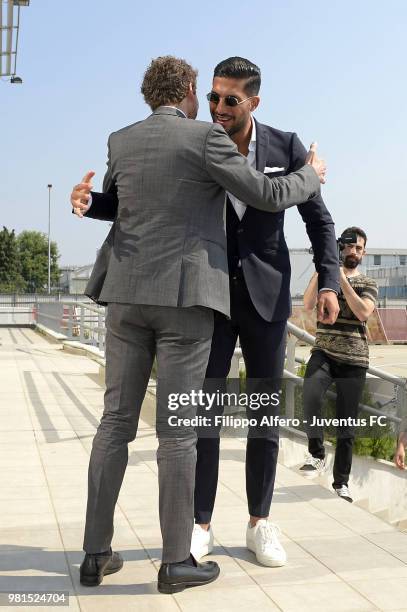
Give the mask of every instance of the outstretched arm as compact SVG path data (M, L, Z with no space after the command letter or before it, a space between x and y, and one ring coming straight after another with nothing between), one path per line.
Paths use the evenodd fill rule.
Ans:
M319 194L311 200L313 206L310 206L310 200L298 206L298 210L306 226L306 230L313 248L315 267L318 274L318 290L324 288L339 292L339 267L334 222L320 194ZM293 134L291 143L290 162L289 170L293 171L299 168L303 165L306 158L306 152L305 148L296 134Z
M81 218L85 216L91 218L108 221L114 221L117 215L118 201L117 192L105 193L95 192L91 190L91 186L83 182L74 187L71 196L72 212Z
M108 156L107 169L103 183L103 193L95 192L92 191L92 179L95 174L92 170L86 173L81 182L73 188L70 199L73 208L72 212L81 217L85 216L87 217L101 220L112 221L116 218L118 205L117 187L111 175L110 160L110 146L108 143Z
M326 167L323 161L318 159L315 153L310 156L310 162L299 170L287 176L270 178L252 168L245 157L239 153L236 146L222 128L215 124L209 132L205 150L205 163L207 171L213 180L246 204L267 212L277 212L302 203L319 193L320 183L324 181Z

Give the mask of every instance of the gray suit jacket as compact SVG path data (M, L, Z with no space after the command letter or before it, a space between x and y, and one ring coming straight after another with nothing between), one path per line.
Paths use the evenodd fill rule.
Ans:
M119 203L115 222L99 253L85 293L99 303L129 303L179 307L202 305L229 314L229 289L224 210L226 189L243 201L259 209L276 212L304 202L319 192L319 180L312 167L307 166L287 176L270 179L252 169L220 125L182 118L176 108L160 107L147 119L110 134L108 168L104 181L103 190L105 194L117 194Z

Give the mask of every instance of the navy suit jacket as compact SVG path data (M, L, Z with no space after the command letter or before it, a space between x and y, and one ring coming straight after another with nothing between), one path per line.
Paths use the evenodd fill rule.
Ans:
M240 258L247 287L256 310L266 321L280 321L288 318L291 313L290 284L291 271L289 253L284 234L284 226L285 212L273 213L264 212L248 206L241 222L229 200L227 206L227 227L229 272L233 272ZM297 207L305 225L314 253L315 267L319 274L318 280L319 288L328 288L339 292L339 268L335 233L333 220L323 201L322 196L318 196ZM306 155L306 150L296 134L282 131L256 122L256 169L264 173L265 167L283 167L283 171L269 173L270 177L287 174L303 166Z
M291 271L289 253L284 234L284 211L278 213L264 212L249 206L240 222L229 200L227 206L227 229L229 270L233 272L240 258L249 293L257 311L266 321L280 321L288 318L291 313L290 284ZM335 233L333 220L323 201L322 196L318 196L297 207L304 222L314 253L315 266L318 273L318 289L327 288L339 292L339 268ZM264 173L265 167L284 167L283 171L270 173L270 177L284 175L303 167L306 154L305 148L295 133L285 132L256 122L256 169ZM104 194L92 192L93 202L86 216L99 219L114 220L117 212L118 201L116 192Z

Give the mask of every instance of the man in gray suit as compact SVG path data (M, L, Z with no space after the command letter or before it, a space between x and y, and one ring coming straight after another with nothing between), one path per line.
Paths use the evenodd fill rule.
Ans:
M154 113L150 117L110 135L108 168L104 181L103 194L89 193L89 182L75 187L70 200L77 213L87 209L86 216L114 220L114 224L98 256L86 293L100 303L108 304L106 347L106 382L105 409L93 443L89 469L88 501L84 542L85 558L81 566L81 583L88 586L100 584L104 575L118 571L123 563L120 555L111 551L114 510L128 460L128 443L135 439L141 406L155 356L157 360L157 412L159 499L160 521L163 543L162 563L158 577L159 592L171 593L216 580L220 568L213 562L199 564L190 556L196 452L196 432L185 420L195 416L196 408L192 401L180 406L176 413L180 424L174 427L169 424L168 394L190 393L202 388L211 345L214 309L229 316L229 291L224 212L225 190L261 210L276 212L304 202L315 195L324 179L325 165L314 154L310 155L309 164L288 176L269 179L251 167L220 125L192 120L197 116L196 72L183 60L168 56L155 59L145 73L141 91ZM117 215L112 213L112 200L116 201Z

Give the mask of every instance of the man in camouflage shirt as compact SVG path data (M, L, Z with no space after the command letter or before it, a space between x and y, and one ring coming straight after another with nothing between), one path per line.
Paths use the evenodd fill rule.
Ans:
M336 382L336 419L357 419L359 406L369 365L369 352L366 328L366 321L375 308L378 291L376 281L358 272L358 267L364 255L367 238L363 230L356 227L349 227L343 232L340 243L342 264L340 271L339 315L335 323L330 325L318 322L315 344L306 370L303 389L304 417L307 422L308 448L310 456L300 470L306 477L313 477L325 472L325 450L323 442L323 426L311 425L316 419L322 419L322 407L324 396L332 383ZM348 483L352 462L352 452L354 437L354 427L345 425L338 428L338 432L333 471L333 487L338 496L350 502L353 501L348 488ZM304 294L304 305L307 310L311 310L315 307L317 295L317 272L312 278ZM354 235L356 242L349 243L344 239Z

